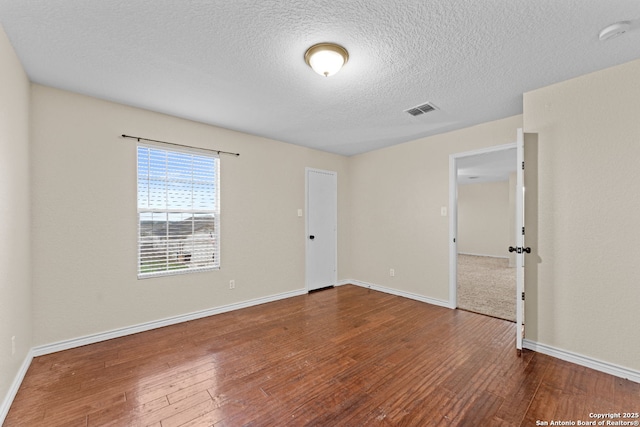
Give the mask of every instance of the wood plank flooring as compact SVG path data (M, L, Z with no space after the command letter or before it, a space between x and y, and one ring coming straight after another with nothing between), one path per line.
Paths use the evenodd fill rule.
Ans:
M4 426L283 426L432 426L535 426L537 421L566 420L588 420L591 412L640 412L640 385L537 353L527 352L518 358L514 349L514 323L458 310L451 310L354 286L348 285L35 358L6 418Z

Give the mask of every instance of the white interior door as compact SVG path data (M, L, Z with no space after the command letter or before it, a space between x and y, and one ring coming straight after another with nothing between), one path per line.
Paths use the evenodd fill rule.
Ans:
M333 285L337 282L337 172L306 168L306 210L307 214L306 229L306 286L309 291Z
M524 259L525 255L530 249L525 246L525 210L524 155L524 135L523 131L520 127L517 131L517 139L516 143L517 157L516 188L516 206L515 235L516 247L510 247L508 251L516 253L516 347L519 352L523 349L523 341L525 334L525 317L524 308L525 288Z

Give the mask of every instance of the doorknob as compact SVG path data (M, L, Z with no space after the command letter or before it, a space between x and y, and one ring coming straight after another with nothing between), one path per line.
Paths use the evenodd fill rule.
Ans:
M314 235L310 235L309 238L311 240L315 239L315 236Z
M509 246L508 250L510 251L508 252L517 252L518 254L525 253L531 253L531 248L529 247L521 248L523 247L515 247Z

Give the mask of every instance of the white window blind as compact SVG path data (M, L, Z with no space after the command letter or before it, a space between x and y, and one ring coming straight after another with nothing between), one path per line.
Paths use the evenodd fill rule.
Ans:
M219 156L183 151L167 150L149 146L139 145L137 149L138 237L138 278L215 269L220 267L219 238Z

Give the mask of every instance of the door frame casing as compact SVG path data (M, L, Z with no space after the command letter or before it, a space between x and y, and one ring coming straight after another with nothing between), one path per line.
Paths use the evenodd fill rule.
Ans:
M449 308L453 309L457 308L457 243L458 238L457 234L458 216L458 205L457 201L458 187L457 179L458 165L458 159L468 157L517 148L516 142L488 147L470 151L450 154L449 159L449 297L448 304Z
M337 230L338 214L338 196L337 191L338 175L336 171L333 171L309 167L305 167L305 233L304 237L305 241L305 290L310 291L310 286L308 266L310 253L309 248L309 196L309 172L316 172L333 175L336 183L335 192L336 201L335 208L335 212L333 213L334 223L334 235L335 249L334 247L335 258L334 263L335 267L332 286L337 283L338 259L338 234Z

